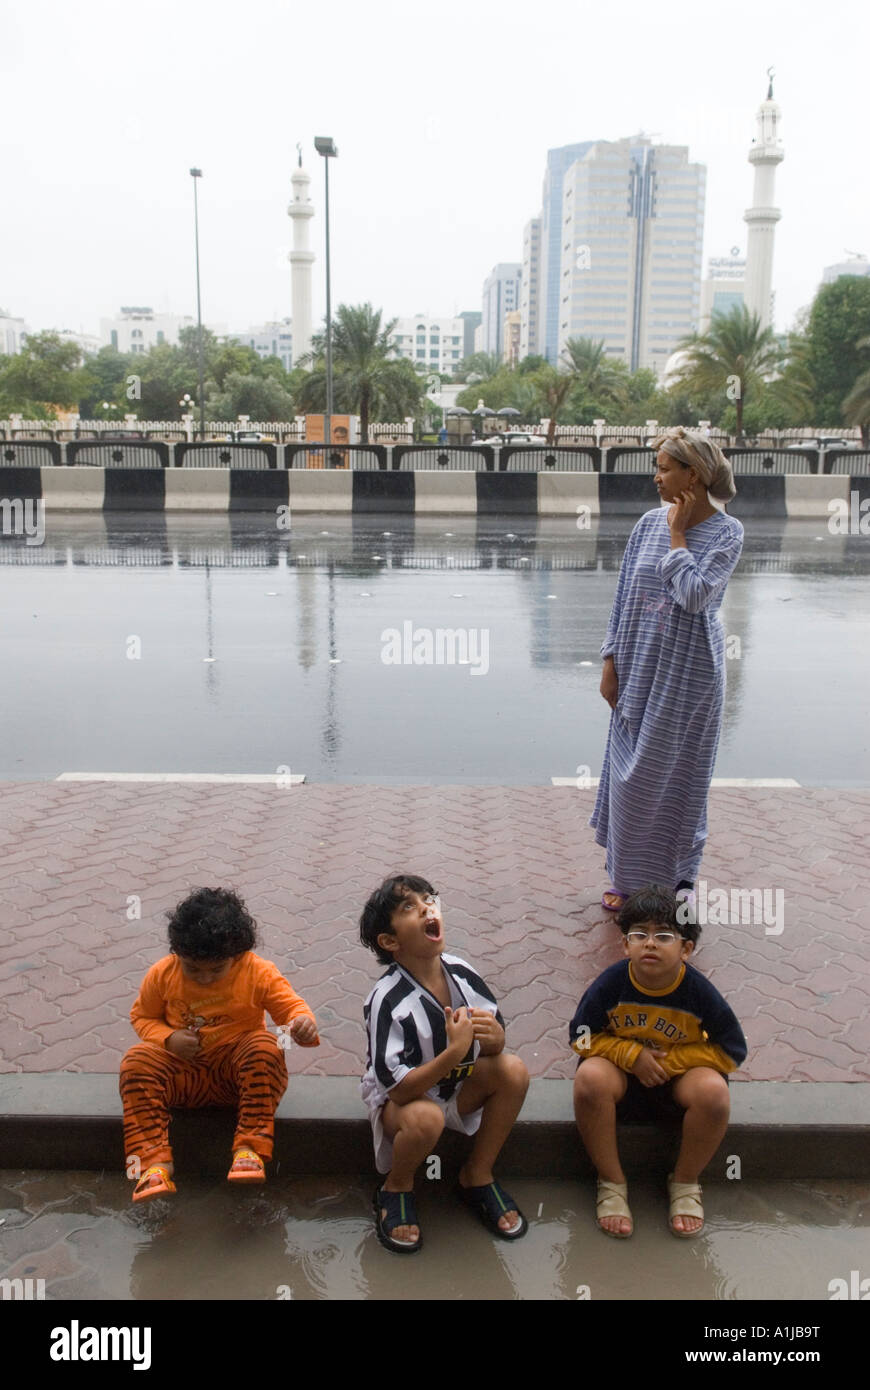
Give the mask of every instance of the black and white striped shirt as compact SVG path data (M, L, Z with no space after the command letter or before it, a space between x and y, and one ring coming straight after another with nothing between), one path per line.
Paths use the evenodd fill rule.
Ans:
M365 1000L364 1014L368 1043L366 1071L361 1082L361 1096L370 1109L380 1107L388 1098L389 1091L401 1082L408 1073L443 1052L447 1046L444 1007L428 990L398 964L392 964ZM453 1008L468 1007L488 1010L504 1026L495 998L482 978L463 959L442 953L441 960ZM471 1073L480 1049L475 1039L462 1062L425 1094L434 1100L448 1101L459 1085Z

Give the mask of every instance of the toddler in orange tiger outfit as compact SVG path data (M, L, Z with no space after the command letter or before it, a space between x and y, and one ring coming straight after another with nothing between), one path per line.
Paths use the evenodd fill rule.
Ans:
M274 1114L288 1081L284 1052L265 1025L264 1009L301 1046L320 1045L314 1014L274 965L253 953L257 925L236 893L221 889L199 889L183 900L169 917L169 954L153 965L144 978L130 1018L142 1042L128 1050L122 1061L120 1076L127 1173L136 1180L132 1201L146 1201L175 1191L169 1133L169 1109L221 1105L238 1106L229 1182L265 1182L264 1160L272 1158Z

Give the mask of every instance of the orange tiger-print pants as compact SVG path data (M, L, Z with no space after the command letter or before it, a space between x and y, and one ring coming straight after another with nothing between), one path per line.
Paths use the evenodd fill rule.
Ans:
M246 1034L236 1041L209 1049L202 1059L192 1063L175 1056L163 1046L145 1041L130 1048L121 1061L120 1088L124 1114L124 1138L128 1172L131 1159L137 1159L140 1173L153 1163L172 1161L169 1139L169 1112L171 1108L194 1108L212 1105L238 1106L238 1117L232 1150L247 1146L266 1160L272 1157L275 1110L288 1084L285 1056L272 1035L264 1031Z

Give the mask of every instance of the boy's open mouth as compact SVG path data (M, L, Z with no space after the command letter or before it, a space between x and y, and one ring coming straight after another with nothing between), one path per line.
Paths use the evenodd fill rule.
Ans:
M425 923L425 933L427 937L432 940L439 940L441 935L441 927L439 922L430 920Z

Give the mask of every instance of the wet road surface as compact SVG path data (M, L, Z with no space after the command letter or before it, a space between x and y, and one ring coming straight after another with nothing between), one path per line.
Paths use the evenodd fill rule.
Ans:
M0 546L0 778L18 780L54 778L63 772L302 772L313 782L548 784L552 777L598 776L610 713L599 695L600 646L631 521L609 521L582 531L570 520L307 516L282 533L269 513L208 517L109 514L50 518L43 547L6 537ZM822 521L782 521L747 520L744 555L721 610L728 646L726 709L716 777L793 777L806 785L870 786L870 548L865 537L831 537ZM430 662L388 664L388 651L408 657L405 631L457 633Z
M379 1247L370 1215L373 1184L339 1178L273 1178L266 1189L237 1191L223 1184L178 1176L178 1195L133 1208L122 1174L0 1171L0 1276L45 1279L45 1299L123 1300L166 1299L267 1300L572 1300L829 1300L829 1283L867 1265L870 1183L853 1181L712 1184L704 1189L707 1229L696 1241L677 1241L667 1232L665 1194L650 1182L630 1184L635 1233L630 1241L613 1241L594 1229L592 1183L511 1179L507 1185L531 1221L528 1235L515 1245L494 1240L453 1195L450 1181L418 1185L425 1248L410 1262Z

